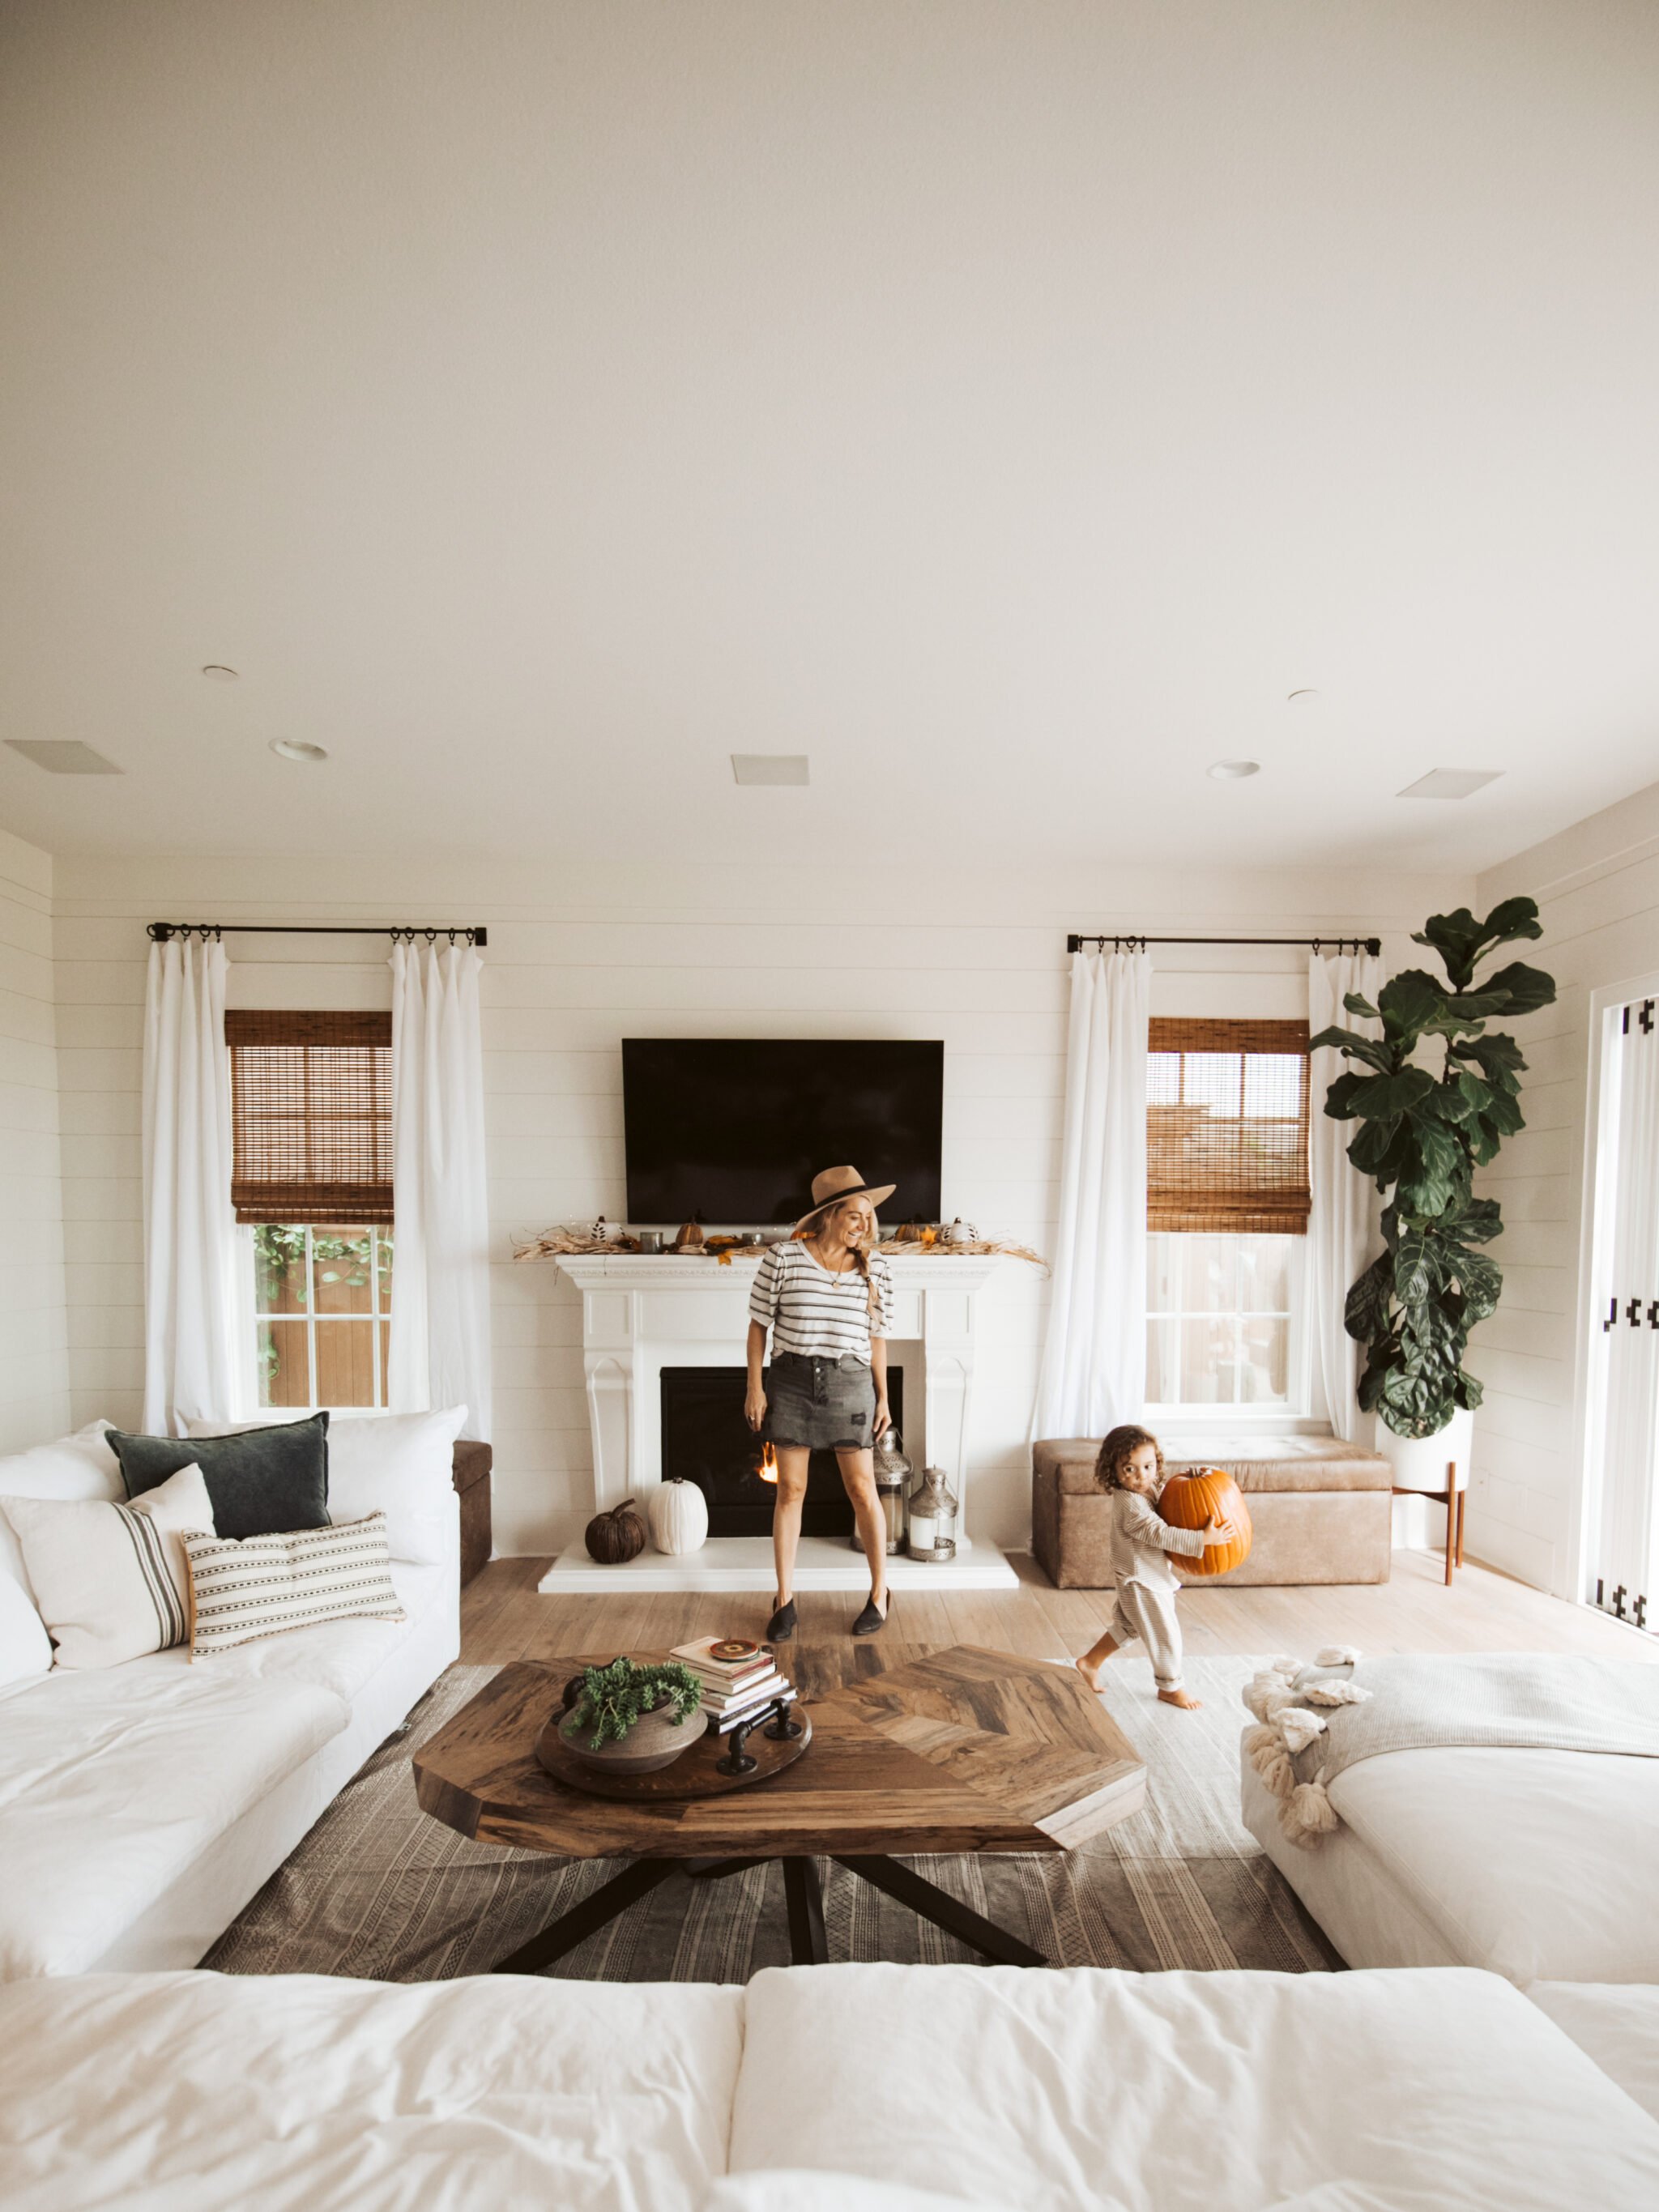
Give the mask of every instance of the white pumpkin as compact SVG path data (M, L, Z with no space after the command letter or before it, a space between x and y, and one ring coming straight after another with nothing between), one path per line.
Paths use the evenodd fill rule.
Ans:
M669 1478L659 1484L647 1502L647 1519L653 1546L660 1552L672 1556L694 1552L703 1545L708 1534L708 1514L705 1496L698 1486L682 1478Z

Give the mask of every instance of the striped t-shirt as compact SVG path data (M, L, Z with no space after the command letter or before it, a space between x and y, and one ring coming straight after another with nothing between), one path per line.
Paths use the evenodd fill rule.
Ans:
M750 1297L750 1318L772 1331L772 1352L836 1359L848 1354L868 1363L872 1336L886 1336L892 1325L891 1272L879 1254L869 1256L870 1283L856 1267L839 1273L824 1267L799 1239L771 1246L760 1263ZM879 1311L870 1312L869 1285L874 1285Z

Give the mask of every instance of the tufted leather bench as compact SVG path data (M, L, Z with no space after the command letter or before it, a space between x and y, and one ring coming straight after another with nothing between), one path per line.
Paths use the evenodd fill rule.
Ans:
M1389 1462L1367 1447L1325 1436L1284 1436L1261 1439L1218 1434L1199 1443L1171 1436L1163 1439L1169 1474L1211 1466L1227 1471L1246 1496L1255 1531L1251 1556L1229 1576L1203 1580L1241 1585L1378 1583L1389 1580L1391 1561L1391 1469ZM1095 1485L1094 1468L1101 1439L1047 1439L1033 1445L1032 1550L1057 1587L1097 1589L1110 1586L1108 1498Z

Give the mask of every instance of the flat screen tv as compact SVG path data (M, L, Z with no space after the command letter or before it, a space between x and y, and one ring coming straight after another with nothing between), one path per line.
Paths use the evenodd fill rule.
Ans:
M696 1218L711 1225L769 1226L793 1221L808 1207L811 1176L828 1166L850 1163L872 1183L898 1186L884 1210L889 1220L939 1218L943 1047L940 1041L629 1039L622 1042L629 1221L674 1224Z

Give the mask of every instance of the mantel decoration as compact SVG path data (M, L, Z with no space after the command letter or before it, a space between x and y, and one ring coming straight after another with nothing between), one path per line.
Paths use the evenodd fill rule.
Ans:
M908 1501L907 1550L910 1559L929 1564L945 1564L955 1557L958 1500L950 1488L945 1472L936 1467L928 1467Z
M1346 1151L1350 1161L1393 1196L1381 1216L1385 1250L1350 1289L1345 1310L1346 1333L1368 1348L1358 1402L1401 1439L1431 1438L1481 1401L1481 1385L1462 1364L1470 1330L1496 1310L1503 1279L1496 1262L1474 1248L1492 1243L1504 1226L1498 1201L1472 1195L1472 1174L1495 1158L1504 1139L1525 1127L1517 1097L1525 1061L1512 1036L1486 1033L1491 1017L1522 1017L1554 1002L1553 978L1515 961L1474 983L1474 969L1501 945L1541 935L1535 901L1520 896L1501 902L1480 922L1467 908L1431 917L1412 941L1432 947L1446 972L1447 984L1421 969L1407 969L1383 986L1375 1007L1356 993L1344 999L1348 1012L1382 1024L1380 1040L1334 1026L1311 1038L1310 1049L1333 1046L1368 1071L1343 1073L1328 1088L1324 1113L1363 1125ZM1437 1037L1445 1042L1440 1072L1416 1064L1418 1050Z
M583 1761L623 1774L645 1774L668 1765L704 1734L705 1719L700 1711L702 1686L690 1668L678 1662L642 1664L620 1656L604 1667L591 1666L566 1684L563 1697L566 1710L557 1732L566 1746Z
M908 1257L1007 1256L1023 1261L1048 1272L1048 1263L1038 1252L1014 1240L980 1236L971 1224L907 1223L876 1247L883 1255ZM566 1257L605 1257L641 1254L646 1250L640 1236L607 1224L603 1218L589 1224L557 1224L538 1233L514 1237L514 1261L534 1261ZM660 1256L711 1258L728 1267L734 1255L758 1260L773 1243L787 1240L757 1234L708 1233L689 1223L669 1246L659 1248Z

